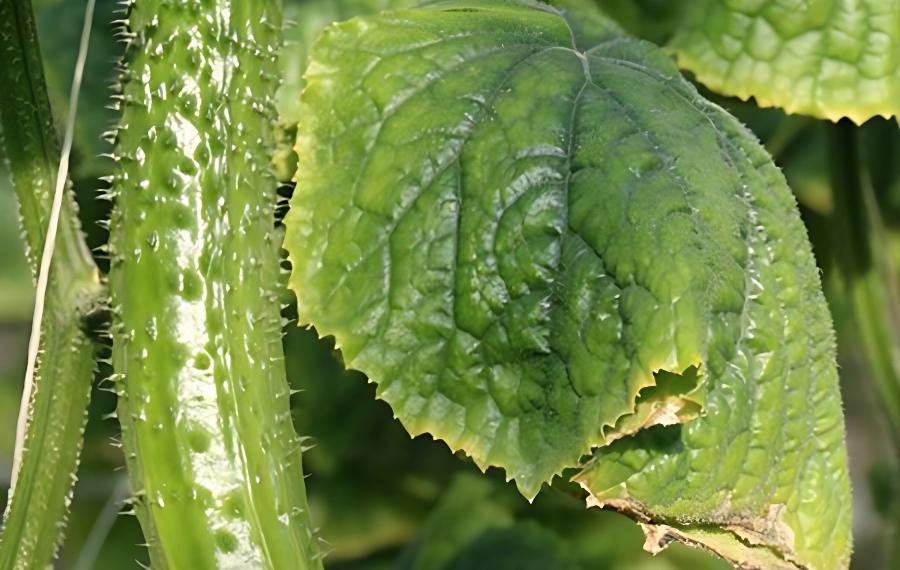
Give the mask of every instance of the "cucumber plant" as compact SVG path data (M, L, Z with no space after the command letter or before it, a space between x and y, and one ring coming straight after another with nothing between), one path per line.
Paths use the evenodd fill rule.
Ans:
M849 502L803 500L804 491L823 497L849 497L833 338L814 263L791 195L778 171L752 137L736 121L703 100L656 49L623 36L588 17L517 3L460 2L351 21L327 30L313 50L301 112L297 150L301 168L286 225L300 316L337 340L348 365L366 371L411 433L431 432L484 467L501 465L529 498L543 483L597 449L576 479L589 493L591 503L620 509L641 520L651 542L663 545L673 537L708 546L741 565L822 568L849 560ZM804 490L792 484L798 471L807 482ZM675 430L648 429L681 423Z
M64 207L36 389L30 403L23 459L0 537L0 568L44 568L53 558L75 471L96 348L85 330L107 304L121 442L153 568L321 568L323 551L308 504L301 457L307 443L293 428L282 341L283 245L300 323L333 338L347 366L365 373L410 435L429 433L482 468L499 467L529 501L550 485L591 505L621 512L639 523L654 554L674 541L707 550L742 568L830 569L850 566L851 497L833 326L806 230L785 178L753 133L681 74L678 64L713 90L825 119L861 121L900 113L900 9L883 0L819 0L806 4L707 0L686 5L652 32L675 55L629 34L590 0L446 0L414 6L412 0L305 1L302 41L283 60L281 2L129 0L120 25L126 46L119 79L109 244L110 268L104 284L84 245L71 196ZM14 177L29 251L42 250L57 146L29 1L0 0L0 78L12 88L0 92L3 144ZM835 214L846 247L837 252L889 420L896 426L898 370L893 351L891 274L882 263L864 172L853 157L854 127L844 122L835 132ZM544 531L516 524L530 547L502 564L554 564L566 554ZM422 534L438 542L460 496L490 497L490 489L473 480L457 483ZM446 549L420 544L406 558L412 568L456 568ZM280 173L297 168L282 242L274 161ZM485 530L506 526L510 513L481 504ZM292 153L275 145L283 133L297 133ZM59 466L51 478L40 472L51 461Z

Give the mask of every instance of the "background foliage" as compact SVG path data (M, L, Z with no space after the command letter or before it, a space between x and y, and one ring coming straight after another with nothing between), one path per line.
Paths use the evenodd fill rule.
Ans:
M411 440L361 374L344 372L331 340L319 340L314 332L292 328L286 337L289 379L300 392L294 400L298 432L313 437L317 446L304 455L313 514L324 538L336 546L327 558L330 568L468 568L491 559L493 568L610 568L633 569L724 568L722 563L677 544L654 559L640 552L641 532L629 519L594 509L586 512L563 484L540 496L532 509L494 469L483 479L472 464L454 457L445 445L423 436ZM708 94L747 124L763 140L796 193L814 245L839 335L840 359L854 497L855 568L887 568L884 553L890 536L877 509L886 510L896 489L891 489L893 449L879 420L857 328L851 324L846 285L834 270L833 198L829 178L829 139L841 138L834 125ZM104 416L114 409L114 396L96 386L67 538L58 568L122 568L147 559L136 518L118 515L129 493L120 450L112 444L119 428ZM107 203L93 199L108 166L100 155L110 149L100 136L116 119L107 108L114 65L121 52L112 22L116 1L99 0L79 118L72 173L89 242L94 247L107 239L96 221L107 218ZM0 477L8 477L31 308L32 284L19 241L13 194L5 172L0 172L0 237L7 246L0 250ZM873 118L858 131L876 198L887 226L883 244L893 265L900 263L900 135L895 123ZM47 75L58 120L63 121L83 4L61 0L35 0ZM307 39L323 24L387 4L387 0L286 0L286 17L299 23L289 31L284 68L290 71L281 102L284 117L293 117L291 91L303 84L299 73ZM658 0L597 0L634 34L662 43L669 37L681 3Z

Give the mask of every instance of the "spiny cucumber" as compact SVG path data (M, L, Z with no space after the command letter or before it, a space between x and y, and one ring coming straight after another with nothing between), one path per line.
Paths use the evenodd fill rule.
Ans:
M277 54L281 30L280 4L276 0L181 2L169 0L140 0L129 6L124 34L130 43L123 72L122 121L117 137L118 172L112 184L116 205L112 219L110 283L115 313L113 358L125 452L136 493L136 505L155 568L321 568L309 519L301 463L301 439L293 432L281 342L281 321L277 291L280 268L273 230L276 182L269 170L273 141L274 112L271 97L277 86Z

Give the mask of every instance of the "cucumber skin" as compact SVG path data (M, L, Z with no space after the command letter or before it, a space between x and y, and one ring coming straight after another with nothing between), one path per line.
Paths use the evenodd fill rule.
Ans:
M117 136L118 173L113 183L116 206L112 217L110 286L116 315L113 355L124 449L136 496L135 507L145 533L154 568L322 568L308 514L301 462L301 441L293 430L281 341L278 240L273 230L277 183L269 170L275 119L271 97L277 86L277 56L281 26L280 3L273 0L188 2L140 0L131 6L127 22L130 44L123 76L122 123Z

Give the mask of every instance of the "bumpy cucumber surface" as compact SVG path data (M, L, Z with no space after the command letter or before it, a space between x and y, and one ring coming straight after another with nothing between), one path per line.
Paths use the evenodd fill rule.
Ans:
M123 117L117 140L116 206L112 220L110 284L115 305L114 356L124 446L136 494L136 505L155 568L320 568L308 516L301 462L301 441L293 431L281 342L281 321L277 291L280 273L277 238L273 230L276 183L269 170L274 114L271 97L277 86L275 57L280 40L280 4L275 0L186 2L139 0L131 6L126 23L131 40L123 81Z
M75 478L94 369L95 349L84 331L83 318L102 302L102 288L96 267L81 235L74 199L68 192L63 201L41 332L41 353L36 367L24 435L24 448L0 531L0 570L44 568L50 564L65 526L65 517ZM33 14L29 0L0 0L0 144L0 153L7 160L16 192L29 261L36 276L46 236L59 157L59 147L45 83Z

